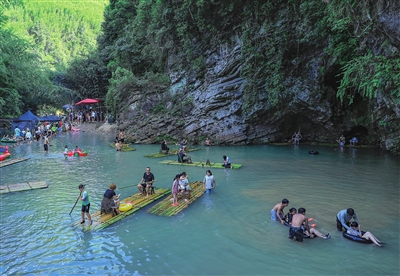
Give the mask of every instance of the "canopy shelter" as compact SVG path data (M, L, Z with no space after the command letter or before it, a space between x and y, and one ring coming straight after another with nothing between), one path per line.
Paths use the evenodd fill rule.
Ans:
M13 120L12 127L12 129L13 131L16 126L21 130L27 127L30 129L34 128L36 124L41 120L29 110L28 111L19 117Z
M101 101L96 99L92 99L86 98L88 99L85 99L75 104L76 105L82 105L95 104L100 102Z
M39 117L40 121L45 122L43 121L52 122L57 122L61 120L60 117L59 117L55 115L50 115L48 116L40 117L40 119Z

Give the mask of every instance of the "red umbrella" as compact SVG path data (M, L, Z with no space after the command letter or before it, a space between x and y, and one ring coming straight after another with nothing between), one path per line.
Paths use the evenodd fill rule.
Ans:
M87 98L88 99L85 99L75 104L76 105L92 104L94 104L100 102L100 101L95 99L91 99Z

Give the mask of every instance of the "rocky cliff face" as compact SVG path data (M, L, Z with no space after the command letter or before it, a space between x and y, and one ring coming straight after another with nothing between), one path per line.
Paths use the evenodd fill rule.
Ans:
M244 86L247 80L241 75L243 64L241 57L242 44L240 39L233 39L230 43L222 44L216 49L203 49L206 60L206 69L200 72L178 70L179 57L170 55L168 73L171 80L170 87L136 87L133 92L133 96L124 103L118 118L119 128L125 130L132 141L142 143L153 143L165 138L174 139L188 138L193 143L203 142L207 136L216 144L250 144L280 142L287 142L295 131L301 130L303 141L326 143L333 143L343 133L348 140L353 136L357 136L361 144L370 144L379 145L396 153L400 153L400 102L379 91L376 99L368 100L356 96L352 105L342 104L336 96L340 69L335 65L332 57L325 54L322 48L312 48L301 53L301 60L287 59L283 83L286 91L280 95L280 103L274 107L269 104L268 94L260 93L250 109L244 110ZM381 9L375 29L368 37L364 37L362 44L374 51L393 51L399 54L400 46L400 18L384 5ZM390 47L381 46L389 39Z

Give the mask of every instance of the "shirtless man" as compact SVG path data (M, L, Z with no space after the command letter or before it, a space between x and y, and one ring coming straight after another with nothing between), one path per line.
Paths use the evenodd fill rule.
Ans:
M271 211L271 220L278 220L278 218L283 225L285 223L284 219L285 215L284 214L283 209L288 206L289 202L290 201L285 198L285 199L283 199L281 203L276 204Z
M299 208L297 214L293 215L292 222L292 223L289 230L289 237L291 240L294 236L296 239L296 241L303 242L304 232L302 226L305 226L307 232L310 233L310 229L308 224L308 220L304 213L306 212L305 208Z
M343 135L343 133L337 141L342 148L345 144L345 137Z

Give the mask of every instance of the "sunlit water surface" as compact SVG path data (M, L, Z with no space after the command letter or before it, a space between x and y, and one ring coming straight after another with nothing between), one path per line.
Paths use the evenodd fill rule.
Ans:
M205 147L193 153L193 160L221 161L223 155L228 155L234 163L240 163L244 166L240 170L211 169L217 181L215 192L203 196L175 217L159 217L146 212L150 206L103 230L85 234L80 227L72 227L71 223L81 218L79 205L68 215L79 193L78 184L85 183L91 198L91 212L98 210L104 192L112 181L120 187L137 184L141 178L146 166L150 166L157 180L157 187L170 187L175 174L185 170L191 181L202 180L207 169L157 164L163 159L150 159L142 156L159 151L159 145L135 145L136 152L117 152L107 144L114 138L107 135L82 132L62 134L53 140L48 154L44 154L42 142L11 148L12 157L29 157L29 160L0 169L1 185L33 181L47 181L49 188L1 195L1 271L2 275L21 274L59 275L63 274L128 275L223 275L227 274L252 275L399 275L399 158L377 149L356 149L346 148L342 151L335 147L289 146ZM321 232L331 232L331 240L313 239L299 243L287 238L289 229L270 219L270 209L283 198L290 199L289 207L305 207ZM363 229L370 231L387 244L381 249L373 244L361 244L344 239L336 229L335 215L340 209L355 208ZM61 153L66 143L71 149L76 145L90 152L87 157L65 159ZM134 186L116 191L124 198L138 191ZM320 151L319 155L307 154L311 149Z

